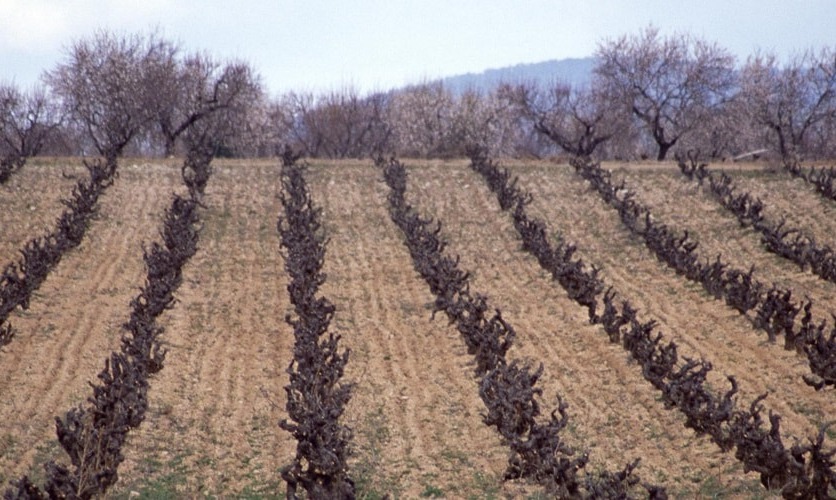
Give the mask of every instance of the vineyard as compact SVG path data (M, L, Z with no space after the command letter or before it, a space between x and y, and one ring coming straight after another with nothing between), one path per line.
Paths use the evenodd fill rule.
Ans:
M288 150L282 160L225 160L190 155L189 162L121 159L117 172L74 160L32 159L0 188L0 267L14 270L17 300L0 297L0 370L0 481L10 499L57 491L89 447L67 444L99 417L110 386L130 375L135 392L123 415L108 473L79 475L74 487L109 481L109 498L304 496L344 497L538 498L551 496L664 498L741 497L836 497L836 398L836 256L836 205L832 198L832 170L786 171L758 163L701 165L689 158L651 164L527 161L496 162L475 150L470 160L297 161ZM26 285L32 254L42 247L54 255L33 286Z

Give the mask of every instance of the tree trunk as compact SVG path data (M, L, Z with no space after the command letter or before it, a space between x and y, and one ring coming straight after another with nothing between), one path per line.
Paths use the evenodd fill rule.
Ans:
M679 138L669 141L657 141L658 147L659 145L659 150L657 156L657 161L661 161L665 160L669 151L676 143Z
M168 158L175 156L176 146L176 138L171 136L165 136L165 146L164 144L165 152L165 157Z

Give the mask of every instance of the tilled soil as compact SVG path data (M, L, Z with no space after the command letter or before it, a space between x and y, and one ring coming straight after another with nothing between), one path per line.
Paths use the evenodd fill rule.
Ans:
M100 212L89 228L80 246L66 254L32 298L29 310L15 312L8 319L16 331L15 339L0 352L0 366L3 372L0 382L0 472L5 480L27 473L37 478L42 472L41 464L63 454L55 440L54 418L81 403L90 395L89 381L95 381L109 352L117 349L122 333L121 325L128 319L130 301L141 285L145 274L142 256L142 244L157 237L157 228L170 196L180 183L177 171L155 165L141 165L124 162L115 183L107 189L100 199ZM55 189L67 189L65 183L55 184L50 176L35 191L43 191L49 199L63 198L66 193L56 196ZM24 216L20 222L28 227Z
M277 161L216 161L201 211L203 223L198 253L187 263L175 306L160 317L167 354L164 369L151 379L147 420L130 436L113 497L283 496L279 468L293 460L295 441L277 425L286 416L284 388L295 339L284 317L291 312L276 222L281 213ZM341 336L340 345L351 352L343 381L355 385L343 420L353 431L350 473L362 496L525 497L539 491L521 481L502 482L508 451L494 430L484 425L473 364L456 329L439 313L433 318L431 292L415 271L399 230L389 219L382 175L370 162L315 162L305 173L328 238L322 292L338 309L330 327ZM422 214L440 219L451 253L461 256L460 267L472 273L471 284L516 329L517 339L507 358L543 364L541 405L545 416L556 407L558 394L569 406L570 423L562 436L578 453L589 452L589 471L616 470L641 457L637 472L643 481L665 486L676 497L764 497L755 473L744 473L736 459L685 428L682 415L665 407L621 346L610 344L605 334L521 248L509 215L502 212L481 178L462 161L452 162L408 162L408 199ZM45 460L66 460L55 440L53 418L85 400L108 352L117 348L130 303L144 280L141 244L155 239L172 192L182 190L178 164L121 166L119 177L102 199L102 210L81 247L67 255L33 298L31 309L12 316L19 336L0 353L0 424L0 472L4 481L28 473L37 479ZM781 414L784 442L805 438L835 411L831 391L817 393L800 381L807 368L802 357L771 344L741 316L669 270L621 226L617 217L567 165L522 161L508 166L534 198L528 210L578 246L578 256L601 269L604 280L639 309L642 320L658 320L660 332L678 343L681 353L713 362L712 388L725 392L727 374L739 380L741 406L768 390L765 407ZM721 251L743 267L755 263L763 276L805 286L810 277L764 253L755 237L735 225L707 195L682 180L674 166L618 171L663 221L693 231L708 257ZM5 206L0 246L8 255L56 217L73 182L23 171L17 189L44 194L29 209L13 190L0 191ZM803 289L823 303L834 290L818 283ZM833 225L811 218L809 229L822 232ZM772 176L761 176L754 183L772 189ZM797 198L816 195L794 187ZM769 196L778 200L783 189L776 186Z
M643 317L659 321L659 329L680 345L682 354L703 357L715 364L717 391L726 387L721 378L732 374L740 383L741 402L747 402L767 391L773 395L763 405L780 413L785 436L804 438L826 420L833 405L832 395L827 392L817 392L803 383L801 376L810 372L804 357L767 342L765 333L752 327L751 322L721 301L714 300L698 285L678 276L656 259L638 238L631 236L621 224L616 212L605 205L582 179L566 166L544 166L561 173L546 175L533 168L520 169L521 185L534 193L533 210L538 210L553 228L561 227L568 241L578 244L578 255L588 262L602 268L605 281L612 284L619 294L639 308ZM712 240L702 233L716 232L705 229L731 221L721 220L721 208L712 211L715 202L692 193L677 192L667 183L679 173L670 169L667 174L643 172L634 174L642 180L634 184L639 202L649 205L660 222L669 223L665 212L655 210L659 199L670 200L665 205L680 211L680 218L670 218L671 227L691 230L707 260L719 253L743 270L755 263L759 269L762 262L778 259L756 246L757 239L734 224L727 226ZM692 225L685 227L680 225L686 212ZM704 249L704 241L715 241L717 246ZM703 231L692 230L695 225L702 227ZM583 213L584 217L574 217L573 213ZM634 183L628 182L627 187L633 189Z
M32 158L24 168L12 175L5 184L0 185L0 267L20 259L19 249L33 238L43 236L53 230L56 221L66 207L61 203L61 199L70 199L75 182L85 178L87 173L83 166L76 160L56 160L46 161Z
M575 449L589 451L591 471L600 468L612 471L637 458L642 458L637 472L643 481L662 485L681 494L713 488L732 494L752 479L742 475L742 467L730 456L722 453L705 438L698 438L683 426L684 418L658 401L658 394L642 377L640 370L620 346L611 344L601 328L589 325L586 310L569 299L561 288L539 266L534 258L522 252L509 215L500 212L498 202L479 176L465 168L441 165L411 169L413 187L410 194L418 205L445 223L445 233L451 241L450 251L461 256L463 269L474 270L473 289L488 294L492 303L517 330L517 344L508 357L527 359L544 364L545 370L541 382L544 408L552 408L554 394L559 394L569 405L571 423L569 438ZM561 192L567 179L550 172L540 172L536 183L523 176L521 187L535 191L535 200L542 199L532 187L536 184L555 193L542 217L555 229L580 216L593 217L589 211L600 210L598 216L607 217L604 207L573 206L574 200ZM579 251L587 262L603 267L602 263L590 262L596 255L582 251L583 243L578 241ZM619 279L605 272L607 283L619 287ZM545 204L536 200L530 210L535 213ZM654 297L654 303L662 302L661 297ZM588 202L596 202L588 193ZM606 228L614 233L618 227ZM544 180L547 175L557 180Z

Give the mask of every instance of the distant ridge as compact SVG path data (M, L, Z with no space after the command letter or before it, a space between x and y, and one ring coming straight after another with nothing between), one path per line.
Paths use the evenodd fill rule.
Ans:
M558 80L575 86L587 84L591 78L595 61L593 57L585 58L570 58L558 60L551 60L537 63L521 64L495 69L489 69L479 73L470 73L441 78L442 83L454 93L459 94L469 89L473 89L481 91L489 91L501 83L535 82L541 85L546 85Z

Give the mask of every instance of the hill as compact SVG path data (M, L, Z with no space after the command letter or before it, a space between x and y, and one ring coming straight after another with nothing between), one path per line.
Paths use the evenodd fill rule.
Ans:
M445 86L457 93L470 89L485 91L489 90L504 82L513 83L533 81L542 84L547 84L556 80L564 81L573 85L581 85L586 83L590 80L595 62L593 57L585 58L572 58L517 65L493 69L488 69L480 73L469 73L447 77L441 79Z

